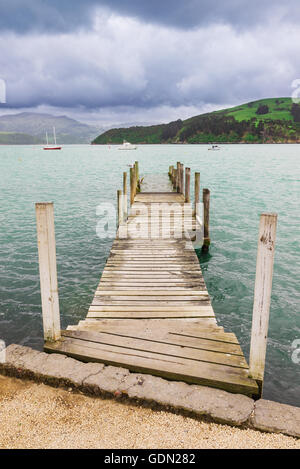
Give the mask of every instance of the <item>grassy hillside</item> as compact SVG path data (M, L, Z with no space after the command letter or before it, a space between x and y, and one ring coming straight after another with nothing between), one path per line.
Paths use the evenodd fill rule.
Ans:
M140 126L126 128L112 129L98 136L92 143L99 144L106 144L110 143L120 144L124 139L134 143L204 143L223 142L236 143L240 142L251 143L300 142L300 105L292 103L291 98L270 98L247 103L236 107L200 115L184 120L180 120L165 124L144 127Z
M0 133L12 133L25 134L33 137L31 138L38 142L45 142L45 135L48 131L49 140L52 144L53 134L53 126L56 130L57 142L61 144L84 143L88 143L99 133L99 129L79 122L66 116L55 116L47 114L25 112L17 114L0 116ZM28 143L27 139L25 139L19 143Z

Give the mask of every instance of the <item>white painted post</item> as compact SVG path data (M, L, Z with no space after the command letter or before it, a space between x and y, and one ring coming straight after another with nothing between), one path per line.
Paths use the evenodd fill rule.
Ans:
M254 297L250 354L250 363L249 376L258 381L262 392L265 364L269 318L272 284L273 267L277 220L277 214L262 213L260 217L257 258Z
M61 333L59 305L57 278L56 255L54 220L54 210L53 203L35 203L36 211L37 235L38 245L39 265L42 308L44 336L45 341L55 341L61 338Z

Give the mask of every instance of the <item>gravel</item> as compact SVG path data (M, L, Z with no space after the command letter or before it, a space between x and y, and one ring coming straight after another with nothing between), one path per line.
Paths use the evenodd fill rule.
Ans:
M147 448L164 449L191 448L300 448L300 440L279 434L265 433L250 429L243 429L209 422L204 419L195 419L162 411L158 411L110 399L94 398L62 389L57 389L41 384L0 376L0 448L77 448L132 449Z

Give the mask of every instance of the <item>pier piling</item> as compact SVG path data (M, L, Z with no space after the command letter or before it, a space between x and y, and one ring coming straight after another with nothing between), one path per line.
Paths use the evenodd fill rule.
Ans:
M203 216L204 230L204 234L202 250L203 253L207 253L209 249L210 244L209 225L209 218L210 198L210 190L206 188L204 189L203 190Z
M260 390L262 395L265 364L268 330L272 283L273 269L277 219L277 214L262 213L260 217L257 257L254 297L250 353L250 364L249 375L260 384Z
M179 162L177 162L176 177L176 187L177 193L180 193L180 184L181 178L180 174L181 170L181 163Z
M43 327L45 340L52 342L58 340L61 336L60 316L59 305L57 275L54 219L54 209L52 201L44 203L35 203L36 214L37 234L40 278L41 297L42 305Z
M190 168L185 168L185 203L190 203Z
M195 196L194 207L194 216L198 215L199 217L199 212L200 194L200 174L199 172L195 172L195 191L194 198Z
M132 205L134 201L135 193L136 195L136 181L135 168L130 168L130 205Z
M127 172L123 172L123 217L125 223L126 221L128 216L127 201Z
M124 220L124 208L123 195L121 190L118 190L117 193L117 207L118 221L117 225L118 227L123 224Z

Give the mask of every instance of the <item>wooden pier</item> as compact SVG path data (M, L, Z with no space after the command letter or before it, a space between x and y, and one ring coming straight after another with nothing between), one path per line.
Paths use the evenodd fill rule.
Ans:
M131 168L130 192L130 208L127 216L127 178L125 172L123 180L123 191L118 191L118 230L93 300L85 320L60 331L58 310L47 314L52 314L53 334L45 331L45 351L61 353L83 361L93 361L127 368L132 371L151 374L173 380L177 380L214 387L251 396L261 395L261 380L251 372L235 334L225 331L217 322L202 274L198 258L194 248L193 239L202 233L202 250L207 251L210 243L209 232L209 190L203 189L204 214L202 226L199 214L200 174L195 174L195 205L190 203L190 171L186 168L184 191L183 165L179 163L176 170L171 166L168 171L171 184L169 192L137 192L137 187L143 189L137 174L138 167Z

